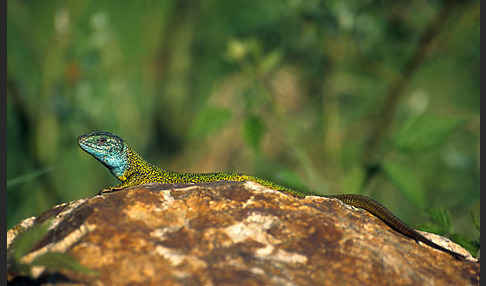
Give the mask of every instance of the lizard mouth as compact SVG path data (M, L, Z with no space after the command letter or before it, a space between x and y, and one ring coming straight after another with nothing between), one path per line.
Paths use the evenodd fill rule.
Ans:
M82 143L81 145L80 143L80 146L83 150L88 151L90 152L94 150L95 151L100 151L100 152L104 151L104 149L99 147L96 145L94 145Z

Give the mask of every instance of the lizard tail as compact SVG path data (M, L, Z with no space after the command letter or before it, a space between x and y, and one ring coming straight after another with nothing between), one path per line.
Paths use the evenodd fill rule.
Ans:
M445 252L460 260L464 260L465 256L457 253L441 246L431 241L415 230L409 227L402 221L381 204L370 198L362 195L354 194L343 194L339 195L327 195L324 197L337 199L347 204L364 209L379 218L392 228L401 233L409 237L422 242L432 247Z

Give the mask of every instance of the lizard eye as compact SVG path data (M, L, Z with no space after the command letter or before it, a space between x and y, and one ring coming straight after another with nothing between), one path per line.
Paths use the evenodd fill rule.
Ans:
M106 137L100 137L97 142L97 143L102 145L102 144L106 143L107 140Z

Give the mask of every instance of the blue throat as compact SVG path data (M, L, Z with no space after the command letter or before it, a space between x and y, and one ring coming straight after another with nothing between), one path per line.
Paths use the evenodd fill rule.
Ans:
M113 175L114 175L118 178L124 177L125 172L129 167L129 161L126 154L123 149L121 152L108 152L87 146L83 146L83 150L84 149L91 155L99 161L109 169Z
M115 161L114 164L111 165L110 170L114 176L115 175L118 178L122 177L129 166L128 161L127 159L116 159L116 163Z

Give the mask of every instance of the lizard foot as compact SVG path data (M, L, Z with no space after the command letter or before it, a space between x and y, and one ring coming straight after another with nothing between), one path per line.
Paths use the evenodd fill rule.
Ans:
M106 193L110 193L122 190L124 188L120 188L110 187L111 188L106 188L99 191L98 194L99 195L105 194Z

